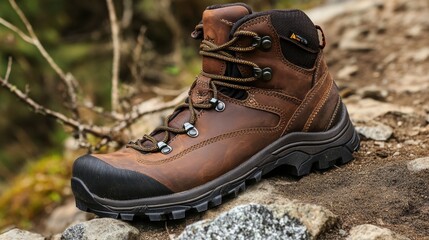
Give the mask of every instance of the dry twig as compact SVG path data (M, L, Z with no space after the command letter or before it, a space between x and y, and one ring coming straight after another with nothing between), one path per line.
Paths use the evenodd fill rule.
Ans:
M113 52L112 75L112 82L111 97L112 111L118 111L119 107L119 100L118 89L120 61L120 38L119 34L120 28L117 18L115 8L112 0L106 0L108 9L111 28L112 36Z
M12 68L12 59L10 56L8 59L8 63L4 79L5 82L8 82Z
M4 26L17 34L25 41L28 43L33 44L33 39L23 32L18 28L14 25L4 19L0 17L0 24Z
M77 96L76 91L77 83L75 79L71 73L65 73L55 62L46 50L39 40L37 36L34 31L32 26L20 8L16 3L15 0L9 0L10 4L21 20L24 24L29 34L26 34L20 30L15 26L4 20L0 23L7 27L18 34L23 40L30 43L35 46L42 55L47 61L52 68L60 77L66 86L67 90L67 95L69 99L70 103L70 107L74 115L78 118L79 114L77 108Z
M66 125L71 127L80 134L83 135L89 133L95 136L103 139L114 140L118 141L118 139L112 139L141 117L145 115L162 111L172 108L182 102L187 95L186 90L181 94L172 100L152 107L143 109L138 106L134 107L133 111L122 116L123 117L116 116L118 119L116 124L111 128L84 124L77 120L68 117L63 114L44 107L29 97L27 93L24 92L6 80L11 71L12 64L10 58L5 78L0 78L0 85L8 90L20 100L32 108L37 113L51 117Z
M17 87L9 82L5 76L4 78L0 77L0 85L9 90L13 94L20 100L29 106L37 113L51 117L55 118L60 122L71 127L79 132L87 133L91 133L95 136L103 138L104 137L110 138L110 132L111 132L109 128L96 126L91 126L83 124L76 120L68 117L63 114L44 107L29 97L27 93L22 91ZM11 72L11 60L9 57L9 60L7 72Z
M123 132L144 115L155 113L174 107L183 101L187 95L187 91L170 91L165 95L179 95L171 101L148 107L143 104L133 107L131 111L125 114L121 114L116 111L119 105L118 93L120 58L120 28L112 0L106 0L108 8L112 34L113 48L112 93L112 107L113 111L107 112L102 108L95 106L91 103L86 103L82 106L86 108L100 115L111 118L115 122L110 126L102 126L87 124L83 122L79 115L78 107L83 107L78 104L77 91L78 85L75 79L71 73L65 73L55 62L43 46L36 35L31 24L14 0L8 0L12 7L26 27L28 34L22 31L14 25L0 17L0 24L14 32L25 41L35 46L54 71L58 74L60 78L67 88L67 95L73 117L70 117L60 112L48 108L38 103L29 96L29 89L28 84L23 92L17 86L13 85L9 80L12 68L12 59L9 58L5 76L0 78L0 87L5 88L25 104L32 108L35 112L55 119L61 123L72 128L77 135L80 146L84 146L91 150L96 150L112 141L118 142L122 142L121 135ZM144 34L145 28L142 27L141 32L137 41L137 45L133 52L135 60L140 60L136 53L141 53L144 40ZM100 138L99 143L94 146L87 141L87 134L91 134L96 137ZM162 89L154 88L152 92L164 92ZM133 1L127 0L128 4Z

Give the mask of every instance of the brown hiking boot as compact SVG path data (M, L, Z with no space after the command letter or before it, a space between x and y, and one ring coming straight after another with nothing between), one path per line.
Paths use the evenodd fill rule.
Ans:
M319 42L318 29L301 10L275 10L255 13L245 4L214 5L204 10L202 23L198 25L192 35L195 39L202 38L200 53L203 57L202 71L190 89L187 101L176 109L166 123L141 139L114 153L87 155L76 160L73 168L72 187L78 208L98 215L132 220L136 216L146 216L153 220L177 219L184 218L186 211L193 209L199 212L204 211L209 207L221 204L222 197L243 191L249 182L260 180L261 176L280 166L287 173L298 176L309 174L312 169L326 169L338 164L345 164L353 159L352 153L359 148L359 139L349 118L347 111L338 94L336 85L328 71L323 55L324 38Z

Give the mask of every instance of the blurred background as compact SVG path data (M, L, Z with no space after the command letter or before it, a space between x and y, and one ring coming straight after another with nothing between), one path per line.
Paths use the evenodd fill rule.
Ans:
M0 89L0 229L13 225L26 228L36 228L39 221L55 207L71 196L69 181L71 161L86 150L67 149L67 143L70 139L70 130L53 120L35 113L5 89ZM190 34L198 22L205 7L212 4L234 2L227 0L139 0L114 1L119 23L121 28L120 96L127 96L128 105L138 103L157 95L156 87L166 90L180 89L192 83L200 68L198 49L199 42L192 39ZM110 106L112 65L112 38L108 10L105 1L67 1L44 0L40 1L16 1L27 17L39 39L57 64L67 72L72 72L79 85L81 102L89 101L108 110ZM60 112L64 110L63 102L65 89L58 76L34 46L24 41L10 29L0 25L0 75L4 76L8 62L8 58L12 56L13 66L9 81L21 89L29 89L29 95L42 105ZM276 8L309 8L328 2L323 0L270 0L265 1L244 0L256 10ZM25 32L25 26L8 1L0 1L0 17ZM84 116L101 125L107 124L103 118L94 119L88 111Z

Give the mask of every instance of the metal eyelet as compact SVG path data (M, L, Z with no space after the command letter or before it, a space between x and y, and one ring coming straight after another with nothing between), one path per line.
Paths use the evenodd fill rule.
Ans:
M261 43L261 38L257 36L255 36L254 38L253 36L252 42L252 46L255 47L259 47Z
M254 67L253 69L253 73L254 77L258 79L262 77L262 69L257 67Z
M261 41L261 45L262 49L266 50L270 49L272 45L272 41L270 36L266 36L262 37Z
M272 44L272 41L270 36L265 36L261 38L262 37L256 36L252 38L252 47L258 48L262 48L263 50L267 50L271 48Z
M219 112L220 112L224 111L226 106L225 103L215 98L211 98L209 102L214 106L216 111Z
M267 67L263 69L262 72L262 80L264 81L268 81L272 79L272 72L271 68Z
M253 70L254 77L257 79L260 79L264 81L268 81L272 79L272 72L271 68L267 67L263 69L256 67L254 67Z
M198 130L196 129L194 125L193 125L188 122L187 122L183 125L185 132L186 130L187 135L194 138L198 136L199 134Z
M158 150L159 148L161 152L161 153L166 154L170 153L173 150L172 147L165 143L166 142L161 141L157 143Z

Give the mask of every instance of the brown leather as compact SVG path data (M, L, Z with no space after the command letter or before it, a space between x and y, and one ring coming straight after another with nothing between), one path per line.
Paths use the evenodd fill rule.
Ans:
M283 135L296 131L323 131L335 124L341 100L323 57L323 51L320 52L315 65L312 69L304 69L289 62L283 57L278 36L271 22L269 14L247 20L237 29L254 32L261 36L270 36L272 40L272 48L267 51L257 49L248 53L237 53L238 58L254 62L262 68L269 67L273 69L273 77L269 82L259 81L251 84L252 88L247 91L247 98L243 100L234 99L219 93L219 99L225 103L226 107L222 113L212 110L199 110L195 126L199 132L199 136L193 139L185 134L175 135L168 143L174 151L166 155L159 153L142 153L130 148L125 148L110 154L98 154L94 156L117 168L128 169L142 173L156 180L175 192L185 191L208 182L235 168L265 147ZM229 22L233 22L247 13L247 9L241 6L230 6L232 7L206 10L203 17L204 37L218 44L226 43L231 27ZM196 103L205 102L211 95L209 88L210 78L199 76L191 90L191 100ZM204 71L216 74L224 74L225 62L205 57L203 61ZM189 117L189 110L180 113L170 122L170 126L180 127ZM251 76L251 69L241 66L240 70L243 76ZM250 38L238 41L237 46L249 46Z
M202 184L219 176L235 167L266 146L266 142L271 142L278 138L286 125L292 113L298 106L300 101L277 92L258 89L253 89L248 92L250 97L243 101L236 100L222 95L220 99L226 103L226 108L224 112L208 111L200 111L196 125L200 135L196 138L191 138L184 134L175 136L168 144L174 149L171 154L165 155L161 153L143 154L134 150L125 148L115 153L98 155L93 155L118 168L129 169L143 173L155 179L174 191L182 191Z
M229 40L229 35L233 24L238 20L249 13L249 11L246 7L239 5L227 7L204 10L203 15L203 23L204 39L212 42L218 45L221 45ZM203 69L206 73L210 73L219 75L223 75L226 69L226 65L225 61L223 61L208 57L203 57Z
M314 71L316 69L305 69L292 64L285 59L282 53L279 40L279 37L271 23L270 17L269 15L259 16L248 21L239 27L238 30L243 30L256 32L260 36L270 36L272 40L272 46L268 51L264 50L257 50L253 52L241 53L237 54L240 58L254 62L261 68L269 67L272 69L273 77L269 82L259 81L254 84L255 87L277 89L282 91L286 94L295 98L302 99L312 86L312 82ZM249 77L253 75L253 69L246 66L240 66L239 68L243 76ZM248 46L249 43L244 40L237 43L242 46Z
M249 14L249 10L245 7L240 5L231 6L222 8L208 9L203 12L203 25L204 39L212 42L218 45L222 45L229 40L229 35L232 27L235 22L244 16ZM191 94L191 98L194 103L205 103L209 101L211 92L209 87L209 83L211 79L200 75L195 82L195 85L192 89ZM221 75L225 75L226 66L226 62L216 59L208 57L203 57L202 70L207 73Z
M292 116L283 134L296 131L321 131L325 130L329 123L336 106L336 102L338 101L339 97L336 86L330 74L327 70L322 51L319 56L316 62L316 67L314 77L315 84L309 92L305 96L302 103ZM326 71L319 71L322 67Z

